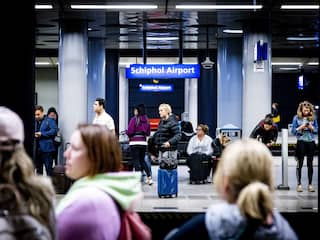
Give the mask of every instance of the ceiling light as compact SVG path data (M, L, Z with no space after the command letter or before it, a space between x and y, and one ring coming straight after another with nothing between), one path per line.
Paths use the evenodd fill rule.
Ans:
M272 65L288 65L286 66L293 65L302 65L302 63L300 62L272 62Z
M35 65L51 65L51 63L49 62L35 62Z
M54 7L51 5L35 5L35 9L51 9Z
M92 31L92 28L89 28L86 30L91 31Z
M238 10L247 10L256 9L260 9L264 6L260 5L176 5L176 9L196 9L209 10L213 9L222 10L231 10L229 9Z
M289 68L283 67L285 68L278 68L281 70L290 70L288 71L293 70L298 70L298 68L293 68L287 67Z
M156 5L71 5L71 8L74 9L87 9L85 10L93 9L97 10L98 9L102 9L100 10L106 9L104 10L111 9L140 9L138 10L147 9L156 9L159 7Z
M312 66L315 65L319 65L319 62L310 62L307 64Z
M319 5L282 5L281 8L282 9L300 10L308 10L319 9Z
M243 32L243 30L231 29L227 29L223 30L224 33L235 34L242 34Z
M290 41L316 41L320 39L317 37L287 37L287 40Z
M177 40L180 38L176 37L147 37L147 40L154 41L170 41Z

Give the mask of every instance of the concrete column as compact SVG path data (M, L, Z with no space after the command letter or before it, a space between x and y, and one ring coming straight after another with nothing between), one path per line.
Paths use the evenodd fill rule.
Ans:
M88 59L87 46L88 42L87 29L87 23L79 20L67 20L61 24L60 32L59 53L58 84L58 95L59 115L60 119L59 123L63 138L63 143L68 142L72 133L79 123L87 123L87 63Z
M267 24L259 26L257 24L254 28L248 27L244 28L243 49L243 113L242 117L243 129L243 137L248 137L254 127L266 114L270 113L271 105L272 76L271 55L271 35L267 28ZM267 60L260 62L263 66L263 68L259 68L254 62L254 50L255 46L260 39L264 42L268 44Z
M125 67L119 67L119 133L122 131L126 130L128 126L128 110L129 106L128 101L129 88L128 79L126 78L125 71Z
M218 39L217 62L217 89L218 87L217 96L217 127L219 128L227 124L232 124L242 129L242 81L243 83L242 74L242 50L240 46L242 45L242 38L225 38L223 39Z
M95 115L93 111L93 103L97 97L104 98L105 96L105 52L104 40L98 39L90 39L88 42L88 80L87 84L88 90L88 98L87 115L88 117L87 122L91 123Z
M192 124L195 129L198 124L198 79L196 78L191 78L193 79L189 79L189 110L188 108L189 115L189 120Z

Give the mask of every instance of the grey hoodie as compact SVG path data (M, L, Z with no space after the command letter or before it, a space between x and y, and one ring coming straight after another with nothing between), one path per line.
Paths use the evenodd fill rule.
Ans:
M205 220L206 227L211 240L226 239L230 240L234 239L238 239L246 227L247 221L241 214L239 209L237 205L225 203L217 204L210 207L206 213ZM288 223L278 212L274 211L273 214L273 224L270 226L263 226L259 227L256 231L253 239L291 240L295 240L298 239L295 233L292 229Z

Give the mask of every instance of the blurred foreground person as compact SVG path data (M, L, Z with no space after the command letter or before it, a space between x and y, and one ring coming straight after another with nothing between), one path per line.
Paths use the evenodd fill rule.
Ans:
M21 118L15 113L9 109L4 107L0 107L0 239L39 240L44 240L55 239L55 222L53 205L54 194L54 190L49 178L35 175L34 169L32 161L27 154L23 146L24 136L24 127Z
M165 239L225 239L270 239L279 240L281 239L294 240L298 238L288 223L277 211L273 209L272 195L273 185L273 166L271 153L266 146L256 140L248 139L231 143L224 150L214 178L215 186L225 202L213 205L209 208L205 214L197 215L178 229L172 230Z
M70 140L70 145L64 154L66 161L66 175L70 178L76 180L66 195L59 203L57 207L58 232L60 240L68 240L73 239L82 240L112 240L118 239L121 228L121 210L134 209L135 205L142 197L140 178L140 173L126 172L120 172L122 156L120 147L115 135L108 130L105 126L99 125L80 125L73 133Z

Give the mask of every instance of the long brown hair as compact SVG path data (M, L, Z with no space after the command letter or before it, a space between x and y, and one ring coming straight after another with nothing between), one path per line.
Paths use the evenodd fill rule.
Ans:
M308 121L313 121L314 119L314 110L313 106L310 102L306 101L304 101L300 103L298 107L297 112L298 118L302 119L304 117L303 114L302 109L303 111L303 107L310 109L310 112L309 116L307 116Z
M98 173L115 172L120 171L121 167L122 158L122 154L119 143L117 139L114 134L109 131L105 126L94 124L80 124L77 129L79 130L82 140L87 150L88 157L90 162L90 167L88 175L93 176Z
M8 184L14 186L18 191L21 196L26 212L32 216L48 228L54 240L55 232L55 228L53 204L54 198L54 190L49 178L35 175L32 161L25 151L22 145L17 145L11 150L0 150L0 180L1 184Z

